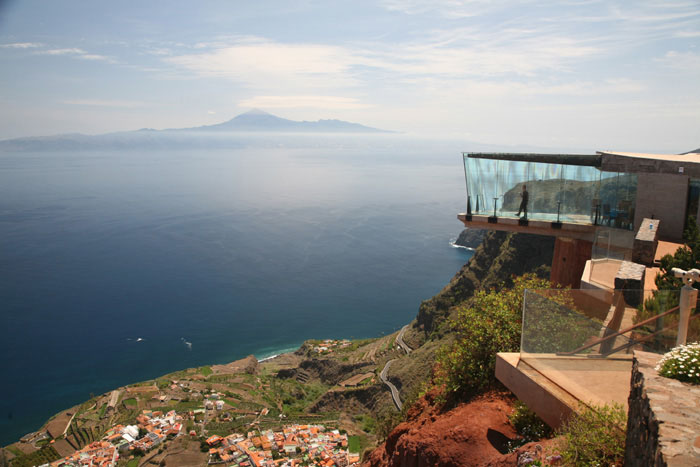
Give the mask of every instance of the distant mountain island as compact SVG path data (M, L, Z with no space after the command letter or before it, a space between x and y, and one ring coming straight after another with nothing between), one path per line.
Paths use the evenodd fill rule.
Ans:
M259 143L259 138L276 134L369 134L396 133L391 131L374 128L359 124L335 119L312 121L296 121L282 118L260 110L254 109L221 123L196 127L158 130L147 128L137 130L96 135L66 134L52 136L26 137L0 140L0 151L35 151L58 150L103 149L125 149L133 147L153 148L190 147L208 148L227 147L247 147L252 139Z
M185 129L183 131L207 131L240 132L307 132L316 133L320 132L341 133L393 133L393 132L335 119L313 121L295 121L278 117L267 112L258 109L254 109L225 122L217 124Z

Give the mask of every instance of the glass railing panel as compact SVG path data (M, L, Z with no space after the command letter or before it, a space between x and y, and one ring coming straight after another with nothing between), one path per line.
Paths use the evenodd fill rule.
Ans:
M522 200L523 186L529 189L531 170L532 163L517 161L501 161L502 163L499 168L500 172L500 192L502 195L502 201L501 208L499 212L499 216L513 216L517 215ZM528 207L528 215L531 215Z
M471 158L466 157L466 163L468 194L472 213L482 215L493 215L494 199L498 200L501 196L498 191L498 161L489 159Z
M607 226L629 230L634 230L634 220L636 200L637 182L637 178L636 174L617 173L604 172L601 179L600 188L600 223Z
M574 352L587 343L597 340L605 331L603 321L594 314L590 316L586 315L583 310L578 308L576 299L579 291L567 290L526 290L524 297L522 338L521 343L521 358L525 359L530 356L540 356L544 354L554 356ZM609 309L607 297L597 297L593 295L590 301L595 304L597 315L607 314L603 310ZM598 353L599 349L594 347L580 351L584 354Z
M677 309L680 297L680 290L649 290L644 292L642 304L638 308L634 323L638 324L647 321L647 323L635 329L631 335L633 339L644 340L646 350L659 353L664 353L676 346L680 314ZM700 341L700 315L692 314L699 318L690 320L686 342L695 342ZM653 318L675 308L675 311L653 320Z
M521 358L584 357L606 357L627 355L636 349L662 353L674 347L676 342L679 314L677 308L680 291L658 291L630 289L612 291L580 289L548 289L544 290L527 290L524 295L521 350ZM691 319L688 336L689 343L700 338L700 319Z
M559 196L562 184L561 176L562 164L532 163L531 170L531 180L528 187L530 193L529 207L532 219L556 220Z
M516 216L521 204L524 185L528 194L527 212L529 220L556 221L589 224L601 224L616 228L632 229L636 191L636 175L602 172L595 167L550 163L489 159L480 155L464 154L464 162L467 181L468 210L473 214L503 217Z
M606 288L611 289L615 288L614 279L623 261L631 261L632 257L634 238L634 232L627 230L603 227L601 227L596 231L593 243L591 256L590 273L587 281Z
M596 211L598 203L600 184L600 171L592 167L572 166L562 165L562 183L559 198L561 219L563 222L596 223Z

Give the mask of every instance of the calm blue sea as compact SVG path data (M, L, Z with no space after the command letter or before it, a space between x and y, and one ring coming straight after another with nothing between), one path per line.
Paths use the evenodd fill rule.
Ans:
M286 146L225 150L146 151L135 149L95 152L0 153L0 351L3 375L0 384L0 444L4 445L33 430L54 413L110 389L188 367L231 361L253 353L260 359L298 346L307 338L362 338L389 334L414 318L421 301L437 293L469 258L470 252L449 245L461 230L456 214L464 209L464 180L459 147L426 142L408 143L399 136L385 136L362 142L351 140Z

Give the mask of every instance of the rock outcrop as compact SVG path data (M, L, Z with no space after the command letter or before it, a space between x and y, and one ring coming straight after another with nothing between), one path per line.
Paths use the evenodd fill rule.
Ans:
M464 247L469 248L476 249L482 242L488 231L481 229L465 228L460 234L453 244Z

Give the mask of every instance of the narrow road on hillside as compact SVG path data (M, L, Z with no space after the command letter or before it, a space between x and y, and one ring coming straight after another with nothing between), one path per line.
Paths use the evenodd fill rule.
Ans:
M402 409L402 403L399 396L399 392L395 385L388 380L386 375L391 365L396 359L392 359L387 362L380 375L380 378L384 384L385 384L390 388L392 396L393 401L400 412Z
M405 354L410 354L412 350L404 341L403 336L407 329L409 325L408 324L403 327L399 333L396 338L396 341L401 348L407 353Z

